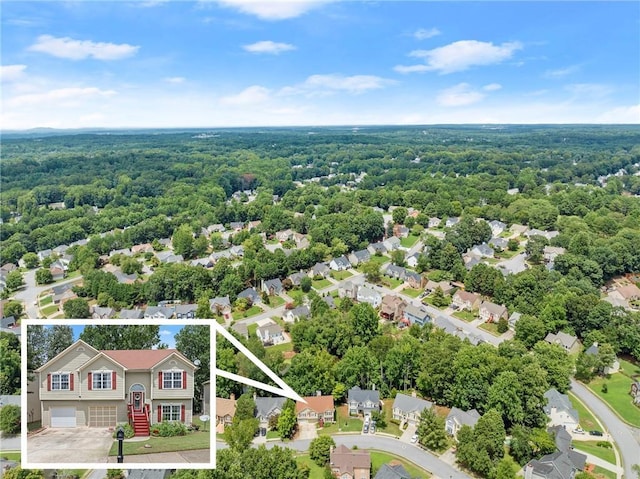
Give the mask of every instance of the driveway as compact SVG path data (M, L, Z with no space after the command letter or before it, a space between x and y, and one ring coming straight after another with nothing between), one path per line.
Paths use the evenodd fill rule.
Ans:
M29 463L90 463L107 462L108 453L113 442L112 432L105 428L49 428L27 438L27 458Z
M411 443L411 439L414 434L416 434L417 426L418 425L415 425L409 424L406 430L404 430L399 440L406 443Z
M317 428L315 422L310 422L300 421L298 424L298 433L297 440L308 440L313 439L317 437Z
M173 452L142 454L124 456L123 461L124 464L131 463L146 463L159 464L164 463L173 465L174 464L190 463L205 464L211 463L210 449L203 449L201 450L189 450ZM109 456L108 463L117 463L117 456Z

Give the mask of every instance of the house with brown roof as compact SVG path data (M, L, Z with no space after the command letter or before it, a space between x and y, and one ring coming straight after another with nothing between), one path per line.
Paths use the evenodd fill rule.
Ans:
M82 340L78 340L35 371L39 389L42 425L46 427L113 427L121 423L132 422L136 435L149 435L149 426L164 421L177 421L190 424L192 418L195 365L175 349L143 350L97 350Z
M640 288L632 283L627 285L617 287L617 291L625 300L630 301L640 300Z
M556 334L552 333L548 333L544 340L550 344L557 344L563 347L567 351L573 353L579 351L581 347L581 344L577 337L560 331Z
M371 471L371 459L368 451L350 449L343 444L334 448L333 445L330 449L329 467L333 476L340 479L369 479Z
M397 296L393 295L385 295L382 299L380 310L380 316L384 319L391 321L400 319L403 315L405 309L408 303L403 299Z
M481 303L481 299L480 295L462 290L458 289L452 297L452 305L456 306L461 310L465 310L465 309L470 311L479 308Z
M229 399L216 397L216 428L217 432L222 433L226 427L232 424L236 409L236 402L235 397L232 393Z
M335 422L335 409L333 396L327 396L317 395L315 396L302 397L306 402L296 402L296 414L298 422L317 422L321 423L328 422Z
M508 319L508 312L507 308L503 305L499 305L488 301L484 301L480 304L479 311L479 317L485 322L493 322L497 323L501 318Z

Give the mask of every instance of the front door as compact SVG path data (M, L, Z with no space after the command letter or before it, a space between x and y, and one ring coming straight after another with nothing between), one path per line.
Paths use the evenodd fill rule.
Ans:
M144 402L144 393L139 391L136 391L132 393L132 399L133 407L134 411L139 412L143 410Z

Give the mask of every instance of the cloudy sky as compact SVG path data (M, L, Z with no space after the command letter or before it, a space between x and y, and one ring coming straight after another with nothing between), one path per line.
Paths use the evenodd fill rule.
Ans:
M182 127L381 124L488 123L640 123L640 2L554 1L435 2L419 1L317 1L271 2L236 0L191 2L189 1L127 1L8 1L2 3L2 129L102 127Z

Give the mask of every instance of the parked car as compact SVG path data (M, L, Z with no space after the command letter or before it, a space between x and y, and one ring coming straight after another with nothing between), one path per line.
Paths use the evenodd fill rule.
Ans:
M595 436L603 436L603 432L602 432L598 430L591 430L589 433L590 435Z
M367 423L365 423L363 430L363 431L365 434L369 432L369 424Z
M577 427L577 428L573 430L574 433L579 434L585 434L585 432L581 427Z
M411 443L415 444L418 440L418 435L416 434L414 434L411 439Z
M375 434L376 430L375 422L371 424L370 430L371 434Z

